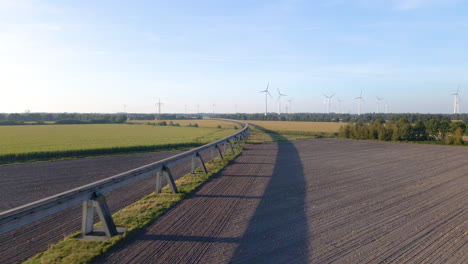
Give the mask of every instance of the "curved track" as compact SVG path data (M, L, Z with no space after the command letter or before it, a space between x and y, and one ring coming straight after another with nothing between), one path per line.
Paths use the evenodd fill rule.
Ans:
M310 140L292 143L288 142L247 146L242 156L229 166L217 177L207 183L191 197L183 201L131 240L121 245L94 262L99 263L287 263L466 263L468 248L467 232L468 228L468 148L441 146L343 140Z

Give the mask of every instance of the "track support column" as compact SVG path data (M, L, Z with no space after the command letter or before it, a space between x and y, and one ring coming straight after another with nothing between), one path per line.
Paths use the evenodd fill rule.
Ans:
M155 193L161 193L161 190L163 186L162 185L162 170L161 172L157 172L156 175L156 184Z
M196 156L198 159L200 163L200 165L202 169L205 174L208 174L208 172L202 157L200 153L197 152Z
M81 229L82 233L79 239L87 240L91 240L104 241L116 235L123 233L126 230L123 228L117 228L114 222L110 211L105 198L102 194L94 193L94 196L90 200L83 202L82 213L82 227ZM97 213L102 226L98 226L94 227L93 225L95 213Z
M229 140L227 141L231 151L234 156L235 154L235 150L234 152L233 146L231 140Z
M178 193L178 190L173 177L171 171L170 173L170 169L165 166L163 166L163 174L165 175L171 189L172 193Z
M219 146L217 145L215 146L218 151L218 155L219 154L221 159L224 159L222 152Z
M156 185L155 192L157 193L161 193L162 187L162 176L165 176L168 183L171 189L172 193L178 193L178 190L173 177L169 169L165 166L163 166L161 172L158 172L156 175Z
M195 168L196 170L195 163L195 157L192 157L191 160L191 174L195 174Z

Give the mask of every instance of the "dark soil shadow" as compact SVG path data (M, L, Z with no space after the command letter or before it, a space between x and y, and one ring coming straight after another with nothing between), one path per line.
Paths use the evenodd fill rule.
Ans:
M232 263L309 263L308 254L309 243L307 237L308 225L304 207L306 195L306 183L303 168L298 151L292 142L288 141L279 134L261 127L255 126L276 139L280 139L278 145L278 152L273 173L259 204L243 236L230 261Z

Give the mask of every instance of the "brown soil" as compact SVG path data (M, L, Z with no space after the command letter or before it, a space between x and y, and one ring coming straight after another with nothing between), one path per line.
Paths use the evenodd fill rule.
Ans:
M132 169L172 156L181 152L158 152L153 153L108 157L73 160L4 166L0 167L0 211L16 207L43 198ZM75 206L16 230L0 235L0 263L15 263L23 261L46 249L49 245L62 239L66 236L79 230L81 222L81 206ZM155 191L154 178L150 178L137 182L112 192L105 196L110 208L114 212L140 199L145 195ZM176 178L180 177L189 171L190 164L186 162L177 167L172 171Z
M132 239L122 244L94 262L99 263L342 263L466 263L468 248L467 232L468 228L468 148L442 146L344 140L310 140L291 143L287 142L247 146L242 156L215 178L206 184L190 198L186 199Z

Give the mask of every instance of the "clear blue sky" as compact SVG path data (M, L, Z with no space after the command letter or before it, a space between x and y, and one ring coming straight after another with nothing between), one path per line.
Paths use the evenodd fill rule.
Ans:
M453 111L453 94L460 84L462 100L461 112L468 112L468 2L461 0L350 0L306 1L285 0L225 1L191 1L43 0L0 0L0 112L22 112L27 109L33 112L120 112L126 103L128 112L152 113L156 111L155 103L159 97L164 104L163 112L184 112L186 104L189 112L196 112L196 105L200 104L200 111L211 112L214 103L216 112L234 112L236 104L239 112L262 112L264 108L264 96L258 92L264 89L269 80L276 101L277 89L293 98L293 112L323 112L323 94L335 93L342 101L342 111L354 113L358 110L355 99L363 89L363 112L376 112L375 96L383 97L382 111L387 100L393 112L449 113ZM271 110L277 110L276 102L272 100L269 106ZM332 100L332 110L337 111L337 102Z

